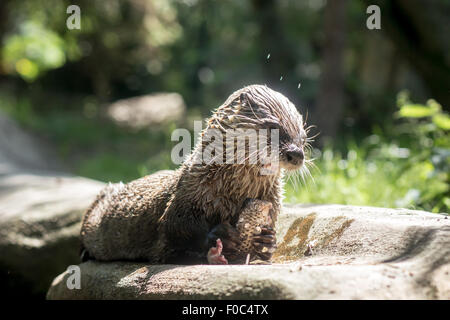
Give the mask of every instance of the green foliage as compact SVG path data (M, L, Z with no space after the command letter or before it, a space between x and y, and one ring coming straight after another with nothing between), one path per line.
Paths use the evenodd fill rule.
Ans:
M64 13L69 3L63 0L58 1L54 0L45 1L43 0L34 0L36 1L12 2L7 3L6 8L8 12L9 31L4 35L0 57L2 58L0 62L6 74L18 75L28 82L33 82L50 70L61 68L69 61L81 58L81 52L76 40L79 32L74 32L68 33L65 27L65 21L66 15L60 13Z
M66 61L64 49L64 41L56 33L44 28L40 25L32 22L28 22L21 26L21 30L19 34L12 35L5 40L5 45L3 50L4 64L8 69L14 69L20 76L29 81L33 81L38 75L44 71L61 67Z
M178 39L183 31L177 21L177 13L173 6L173 1L144 1L112 0L94 3L88 0L80 0L76 3L81 9L81 29L69 30L66 26L66 19L70 16L66 12L67 7L73 3L67 0L34 0L32 1L8 1L5 6L8 18L4 29L0 31L0 39L2 46L0 53L0 63L7 75L18 76L30 83L42 80L51 70L62 69L60 77L67 80L75 76L89 79L97 90L96 94L104 93L99 90L108 91L108 87L116 80L133 87L145 80L144 70L161 72L161 64L167 60L169 56L163 49ZM63 70L70 66L69 62L76 62L83 67ZM140 74L135 73L139 68Z
M85 104L85 112L73 111L65 111L56 101L47 101L48 104L56 104L46 113L36 112L31 103L27 97L15 98L4 92L0 92L0 109L4 111L17 121L21 125L32 132L54 144L63 164L66 168L75 174L107 182L130 181L159 170L175 168L170 159L170 151L172 147L170 136L174 126L157 127L144 130L135 131L124 129L105 119L91 115L91 109L98 109L96 102L89 99L82 101L74 99L73 104Z
M450 130L450 116L442 111L442 106L433 99L428 100L426 105L417 104L413 104L408 101L408 92L400 92L398 99L398 104L400 108L398 113L398 117L405 118L431 118L432 122L436 125L436 129L430 128L434 131L445 130Z
M363 139L358 145L354 142L348 144L346 153L337 151L330 146L326 147L315 162L318 170L313 170L313 179L305 181L305 187L301 188L297 183L289 181L286 187L287 202L318 203L332 203L389 207L405 207L436 212L450 212L450 186L449 182L450 162L450 138L448 126L449 117L435 100L429 100L426 105L412 104L409 100L406 92L401 92L398 97L399 110L397 114L398 122L390 134L375 134Z
M406 120L402 130L412 141L411 147L413 154L409 159L409 163L405 164L405 171L412 170L416 167L422 164L428 165L430 169L423 182L427 187L418 195L417 204L424 207L432 207L433 212L443 209L449 210L450 194L449 182L450 168L450 118L448 114L442 111L442 106L434 100L428 100L426 105L421 105L416 107L429 111L420 117L418 114L410 114L404 110L409 110L411 105L409 101L408 93L404 92L399 94L398 105L400 109L399 113L399 117Z
M75 3L81 7L81 30L68 30L66 26L66 9L72 2L68 0L48 0L16 1L0 1L0 10L6 18L0 25L0 73L4 78L0 90L0 107L14 117L23 125L54 142L64 162L74 173L105 181L128 181L160 169L173 168L170 158L170 128L155 128L134 132L118 127L102 118L102 103L108 103L120 98L161 91L178 92L185 98L190 112L204 111L204 115L222 102L224 97L235 89L251 83L264 83L284 93L305 113L305 107L314 106L320 93L320 76L324 50L324 1L267 1L151 0L141 1L119 0L98 1L80 0ZM292 182L287 183L287 200L296 202L339 203L395 207L409 207L437 211L449 211L449 143L450 117L436 101L430 100L425 104L411 103L406 92L399 94L397 114L391 118L396 106L391 102L399 88L408 87L414 92L416 102L425 97L424 84L411 76L411 67L400 53L405 48L389 41L381 34L361 29L367 17L364 2L350 1L347 7L348 29L344 61L346 101L342 123L345 128L333 142L317 154L317 170L313 171L314 181L308 179L304 189ZM434 4L428 8L440 12L438 5ZM436 83L446 83L442 78L436 77ZM340 149L340 139L348 145ZM395 128L386 130L394 120Z

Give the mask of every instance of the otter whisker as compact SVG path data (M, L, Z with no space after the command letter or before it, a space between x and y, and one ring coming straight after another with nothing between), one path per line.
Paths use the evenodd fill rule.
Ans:
M309 125L308 127L304 128L305 132L308 133L309 133L310 130L314 128L318 128L317 127L316 125Z
M316 133L316 134L312 136L307 138L308 141L315 141L311 139L313 139L320 135L320 132Z
M308 166L315 170L316 170L320 173L321 171L319 167L317 167L317 166L313 161L316 159L310 159L305 162L306 168L307 168L311 178L312 178L313 182L315 183L315 182L314 178L310 172L309 168L308 167Z
M288 171L284 172L286 173L286 182L291 183L293 185L294 189L297 189L297 182L296 182L292 173L293 172Z
M308 179L314 183L312 184L315 184L315 180L310 171L308 167L308 165L316 166L311 162L305 162L305 167L304 165L303 169L306 175L311 179Z

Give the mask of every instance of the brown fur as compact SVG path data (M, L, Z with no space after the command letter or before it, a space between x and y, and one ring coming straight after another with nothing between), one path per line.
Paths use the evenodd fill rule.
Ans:
M252 199L246 203L243 208L239 215L239 219L236 225L236 228L240 235L241 242L238 250L246 254L252 254L254 250L252 240L253 236L261 234L261 227L266 226L271 226L272 224L271 218L269 212L272 207L271 203L266 201L262 201L257 199Z
M264 200L272 203L271 217L274 224L280 210L282 189L281 170L272 175L260 175L261 164L194 164L193 158L205 148L205 142L200 139L194 150L179 169L150 175L123 185L111 185L103 190L85 214L82 225L81 234L82 244L92 258L99 260L144 260L153 263L163 263L178 262L180 257L206 258L205 236L214 226L226 222L235 225L244 202L247 198ZM301 116L289 100L282 95L264 86L252 85L235 92L216 110L208 121L208 126L202 133L203 137L207 129L216 128L223 130L230 128L280 128L280 138L283 144L282 134L287 135L290 141L300 144L305 135Z

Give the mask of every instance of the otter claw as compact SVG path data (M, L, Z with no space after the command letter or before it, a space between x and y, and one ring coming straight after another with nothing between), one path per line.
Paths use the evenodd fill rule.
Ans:
M262 227L261 230L261 235L275 235L276 233L274 229L270 227Z
M253 240L258 243L271 244L275 244L276 242L276 240L274 236L268 235L256 235L258 236L253 236Z
M273 253L277 248L276 241L275 232L271 229L263 228L263 232L261 235L253 236L253 245L257 255L261 259L266 260L270 260Z

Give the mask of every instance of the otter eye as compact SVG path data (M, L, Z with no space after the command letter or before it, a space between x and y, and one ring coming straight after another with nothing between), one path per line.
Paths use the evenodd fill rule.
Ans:
M269 120L265 122L265 124L266 128L270 130L275 129L279 130L279 137L280 141L288 142L290 140L289 137L289 136L284 129L278 122Z
M267 128L270 129L281 129L281 128L280 124L276 121L270 120L266 120L264 123Z

